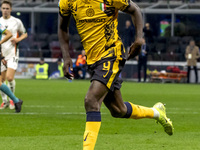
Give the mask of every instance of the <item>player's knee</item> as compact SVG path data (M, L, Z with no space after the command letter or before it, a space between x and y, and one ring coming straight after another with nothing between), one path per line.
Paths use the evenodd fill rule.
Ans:
M90 111L99 111L100 110L98 102L94 99L96 98L87 97L86 95L85 100L85 108L87 112Z
M8 82L14 81L12 80L15 79L11 76L7 76L6 78Z

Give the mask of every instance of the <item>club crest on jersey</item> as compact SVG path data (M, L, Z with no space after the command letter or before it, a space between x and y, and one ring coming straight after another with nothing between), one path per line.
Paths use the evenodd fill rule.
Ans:
M95 16L94 15L95 13L93 9L92 8L88 8L86 11L86 15L89 17Z

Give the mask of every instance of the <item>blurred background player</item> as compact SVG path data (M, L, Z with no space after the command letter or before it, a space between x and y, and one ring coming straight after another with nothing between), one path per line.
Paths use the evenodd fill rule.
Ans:
M49 65L46 63L45 62L43 56L41 59L40 57L40 61L36 66L36 79L48 79L49 75Z
M76 79L85 79L86 71L86 61L85 50L82 50L80 55L78 55L75 65L75 67L73 71Z
M1 82L1 72L0 74L0 90L6 94L8 96L14 101L15 108L17 113L21 111L21 106L23 102L23 101L19 99L15 96L7 85ZM0 24L0 36L1 42L0 40L0 45L10 39L12 36L11 32L5 28L5 27ZM9 104L6 100L6 102L1 104L0 109L3 109L9 106ZM0 48L0 57L1 63L5 61L4 58L3 56L2 58L1 50ZM4 38L2 38L2 34L5 35Z
M12 5L11 1L7 0L3 0L1 3L1 8L2 16L0 19L0 23L7 29L12 33L13 37L3 44L2 45L2 56L4 56L6 58L2 61L1 68L2 82L4 83L6 79L8 82L8 86L14 94L15 90L15 85L16 85L14 77L15 75L16 70L18 66L19 54L18 43L24 39L28 36L24 27L20 19L19 19L12 16L11 17ZM2 92L1 92L3 103L7 103L7 96ZM12 100L10 98L10 106L9 104L10 109L14 109L14 104Z
M195 74L195 82L198 83L198 79L197 64L197 60L200 56L199 49L199 47L195 45L195 41L194 40L190 40L190 42L188 46L186 47L185 56L185 57L187 61L187 83L190 83L190 75L191 67L193 67Z

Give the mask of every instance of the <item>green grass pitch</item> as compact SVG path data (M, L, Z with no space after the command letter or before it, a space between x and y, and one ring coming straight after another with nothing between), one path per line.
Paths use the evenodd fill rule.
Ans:
M15 94L20 98L24 100L23 108L21 113L15 115L14 110L4 109L6 110L0 110L0 150L81 150L86 117L84 109L84 97L90 84L90 81L77 81L69 82L66 80L40 80L18 79L16 81L17 85ZM168 136L163 130L163 128L152 119L133 120L131 119L120 119L112 118L105 106L103 104L101 109L102 117L102 123L96 145L95 150L200 150L200 86L193 84L159 84L124 82L121 90L124 101L130 101L134 103L150 107L159 101L166 103L167 113L168 117L173 121L175 131L173 136Z

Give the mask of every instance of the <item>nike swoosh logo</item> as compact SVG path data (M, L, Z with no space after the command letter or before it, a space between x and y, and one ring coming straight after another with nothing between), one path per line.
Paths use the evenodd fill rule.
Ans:
M88 132L84 140L85 141L86 141L89 134Z

